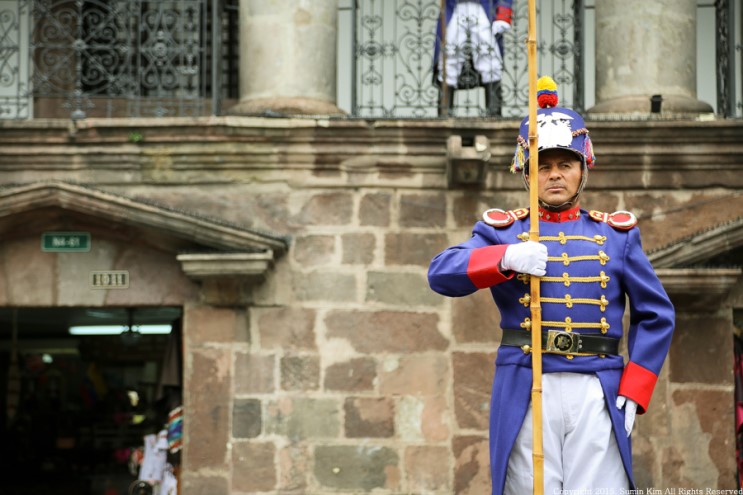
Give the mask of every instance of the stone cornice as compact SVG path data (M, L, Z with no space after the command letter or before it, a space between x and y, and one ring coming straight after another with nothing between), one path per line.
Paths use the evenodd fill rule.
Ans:
M677 297L686 299L691 298L697 303L715 303L710 307L717 307L720 300L725 298L740 279L743 272L742 268L698 268L678 269L667 268L655 270L665 289L671 297Z
M715 256L743 245L743 218L739 217L720 225L717 225L682 239L677 239L672 243L651 251L648 256L656 268L663 268L701 263Z
M288 246L288 241L282 238L227 224L225 222L115 194L85 186L56 181L48 181L28 184L13 185L0 188L0 220L42 208L56 208L138 228L154 229L166 235L187 239L212 250L270 253L272 257L274 252L282 253Z
M485 189L522 190L521 181L507 172L519 123L515 120L426 120L284 119L227 116L223 117L145 119L88 119L76 123L60 120L0 121L0 182L36 179L33 175L85 182L96 172L96 183L116 183L125 177L143 182L182 183L186 174L189 183L254 181L257 173L272 181L289 180L288 171L303 171L311 177L323 174L326 184L346 185L353 180L363 183L373 179L379 186L394 185L399 179L416 175L413 186L446 188L446 140L451 134L486 135L491 147ZM604 120L588 121L598 160L590 182L591 189L668 189L714 187L743 187L743 122L736 120ZM335 179L327 174L337 172Z

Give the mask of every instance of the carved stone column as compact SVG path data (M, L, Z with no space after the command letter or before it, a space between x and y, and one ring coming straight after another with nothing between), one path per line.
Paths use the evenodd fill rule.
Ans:
M240 102L229 111L233 114L261 114L267 112L290 114L338 114L343 112L336 107L336 68L337 2L324 0L271 0L240 0Z
M660 95L662 99L660 113L705 113L713 111L712 106L696 99L696 0L628 0L621 2L610 0L596 0L596 104L588 113L651 113L651 96Z

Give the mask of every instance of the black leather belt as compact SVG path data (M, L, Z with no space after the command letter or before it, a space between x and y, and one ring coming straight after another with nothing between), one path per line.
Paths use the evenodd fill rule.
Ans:
M553 330L542 330L542 350L547 353L574 355L618 354L619 339L599 335ZM523 330L504 329L501 345L518 346L527 352L531 345L531 332Z

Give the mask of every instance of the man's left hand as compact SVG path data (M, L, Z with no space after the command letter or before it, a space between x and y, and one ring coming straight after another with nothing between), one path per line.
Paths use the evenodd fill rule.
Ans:
M624 396L617 396L616 407L621 410L623 407L625 410L625 429L627 437L629 437L632 431L636 414L637 407L637 403L631 399Z

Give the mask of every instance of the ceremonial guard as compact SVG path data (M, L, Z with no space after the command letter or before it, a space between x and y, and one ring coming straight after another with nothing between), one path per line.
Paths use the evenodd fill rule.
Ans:
M489 115L501 115L501 83L503 68L503 33L511 29L512 19L512 0L446 0L443 14L445 30L445 51L441 47L441 42L444 37L441 22L437 23L437 32L433 67L434 81L440 88L439 113L443 108L444 94L449 110L453 109L454 97L454 89L469 89L479 86L484 87L486 108ZM443 91L444 72L446 76L446 91ZM466 65L471 63L471 70L464 72Z
M532 378L529 277L540 276L543 388L544 493L566 493L562 490L592 490L580 493L618 493L633 486L630 435L636 413L645 413L671 341L674 324L674 309L643 250L635 216L627 211L608 213L580 209L580 196L595 159L589 135L581 116L570 109L558 107L556 85L549 77L539 79L538 150L539 243L529 240L529 209L507 211L491 208L475 226L471 238L438 254L429 265L429 284L437 293L454 297L469 295L479 289L489 289L501 314L502 340L497 354L490 413L490 435L492 494L532 494L533 474L530 389ZM511 171L522 174L528 187L528 117L522 122ZM619 354L626 301L630 314L627 337L628 361Z

